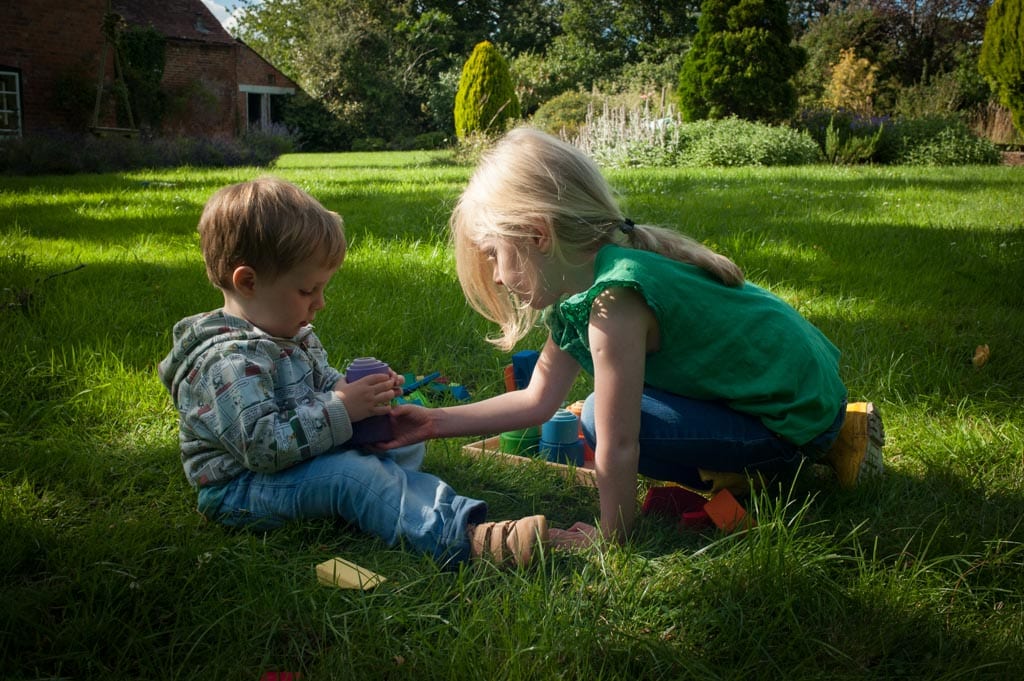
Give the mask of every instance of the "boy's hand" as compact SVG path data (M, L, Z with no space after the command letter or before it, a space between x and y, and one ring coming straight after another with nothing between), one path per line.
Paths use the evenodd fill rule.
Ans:
M401 396L401 387L404 383L404 376L398 374L389 368L389 373L388 375L393 382L398 391L395 397ZM343 373L332 387L333 392L343 392L348 384Z
M352 383L346 383L343 378L338 380L333 387L334 391L343 402L350 419L354 423L362 420L371 416L387 414L391 409L390 401L401 394L401 385L403 378L392 371L390 375L376 374L366 376Z

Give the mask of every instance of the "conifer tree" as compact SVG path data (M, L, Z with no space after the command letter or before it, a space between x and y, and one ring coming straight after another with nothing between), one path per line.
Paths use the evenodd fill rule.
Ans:
M838 110L844 109L860 115L869 116L873 113L873 98L875 87L875 78L879 68L864 57L857 58L854 47L840 51L839 61L833 66L831 77L825 88L824 103L830 108Z
M797 106L797 95L792 79L807 60L805 50L792 44L792 29L788 23L788 0L703 0L697 31L680 73L679 96L682 113L687 120L723 118L732 115L752 121L779 122L792 115Z
M504 131L507 121L520 118L520 104L515 91L508 64L491 42L484 41L477 44L462 70L454 107L455 129L458 138L462 139L474 132L490 133Z
M1016 129L1024 135L1024 10L1024 0L995 0L989 10L979 64L979 68L1002 104L1010 109Z

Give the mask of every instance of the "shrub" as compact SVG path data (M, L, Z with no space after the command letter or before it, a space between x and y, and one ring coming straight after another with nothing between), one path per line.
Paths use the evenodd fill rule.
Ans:
M185 165L214 167L221 166L266 165L282 154L293 150L293 141L286 129L279 128L268 131L250 131L237 138L162 137L157 138L112 136L101 137L85 134L55 133L4 140L0 144L0 173L11 175L102 173L148 168L176 167Z
M797 165L819 162L821 155L818 146L808 134L788 128L746 121L734 117L713 121L683 122L671 111L657 118L650 117L644 109L606 108L600 116L591 115L575 142L603 165L615 167L660 167L683 166L696 167L758 165Z
M788 21L789 4L783 0L704 0L701 4L697 31L680 71L678 89L679 102L687 120L736 116L750 120L781 121L792 115L797 105L796 91L791 81L806 61L805 50L792 44L792 30Z
M1015 127L1024 135L1024 51L1021 44L1021 25L1024 18L1024 0L994 0L989 8L980 58L979 68L1003 105L1011 111Z
M532 124L538 128L554 135L561 135L567 138L576 137L580 128L586 121L589 110L595 105L597 97L587 93L576 91L568 91L556 96L541 105L532 118Z
M415 135L412 149L421 150L427 150L442 149L448 146L450 139L448 135L444 132L429 132Z
M293 133L296 145L299 150L313 152L326 152L346 150L351 146L351 131L319 101L300 91L294 96L285 98L282 114L282 121Z
M808 135L783 126L775 126L747 121L733 117L718 121L711 125L705 124L699 135L694 135L690 145L681 156L680 165L703 167L712 166L777 166L810 164L820 161L821 155L818 146Z
M383 138L375 137L367 137L354 140L351 145L351 150L357 152L369 152L382 151L387 149L387 143Z
M1001 155L993 143L975 135L965 123L956 118L934 116L914 119L901 119L894 125L895 139L892 159L888 162L912 165L993 165L1001 162Z
M683 145L680 139L681 130L677 117L671 115L656 119L651 117L648 109L614 107L606 100L600 114L596 114L594 105L589 108L586 122L579 130L575 143L599 163L611 167L671 167L677 164L679 150Z
M835 164L848 164L876 162L883 156L891 156L892 152L883 151L893 148L894 143L891 120L886 117L866 116L844 109L833 110L821 109L802 112L793 123L793 127L807 133L817 144L826 160Z
M863 57L858 58L853 48L841 50L839 60L833 67L831 77L826 87L824 100L827 105L837 109L849 109L863 115L872 114L875 80L879 67Z
M463 68L455 101L454 115L456 136L461 139L474 132L493 133L504 131L508 122L520 118L520 106L506 61L489 40L477 44Z

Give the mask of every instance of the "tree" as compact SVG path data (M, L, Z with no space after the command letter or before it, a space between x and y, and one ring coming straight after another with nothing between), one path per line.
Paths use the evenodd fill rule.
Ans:
M660 63L684 52L693 33L699 0L619 0L615 3L604 0L563 0L564 11L561 16L562 35L556 36L547 52L547 56L563 79L571 83L574 89L590 90L595 84L604 84L615 80L624 67L642 62Z
M807 55L807 62L796 78L802 106L812 108L821 105L825 95L825 87L829 82L833 66L839 59L843 50L852 49L859 56L878 66L875 81L875 107L890 111L897 96L889 84L898 85L893 65L898 56L891 27L885 16L863 0L859 0L844 6L835 6L831 11L811 22L799 40Z
M455 101L454 117L456 134L460 140L475 132L490 133L504 131L506 122L520 117L520 106L506 61L490 41L483 41L476 46L463 68Z
M1021 33L1024 23L1024 0L995 0L989 12L979 64L979 68L1003 105L1011 111L1014 125L1024 135L1024 38Z
M792 80L807 59L804 50L792 44L792 30L788 22L788 3L784 0L704 0L693 44L684 61L679 80L679 96L682 114L688 120L734 116L753 121L779 122L791 116L796 111L797 95Z
M873 112L873 99L876 73L878 68L867 59L857 57L854 48L841 51L839 60L833 67L832 74L826 89L825 104L831 108L847 110L859 115L870 116Z

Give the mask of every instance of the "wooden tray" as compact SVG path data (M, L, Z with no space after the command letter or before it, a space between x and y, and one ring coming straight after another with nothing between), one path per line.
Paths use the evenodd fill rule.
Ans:
M478 458L485 456L497 457L506 462L517 464L540 462L552 467L567 479L574 478L577 483L585 486L596 487L596 479L595 470L585 466L593 465L587 462L583 468L548 461L544 459L510 454L501 452L499 448L499 437L495 436L465 445L461 450L466 454Z

